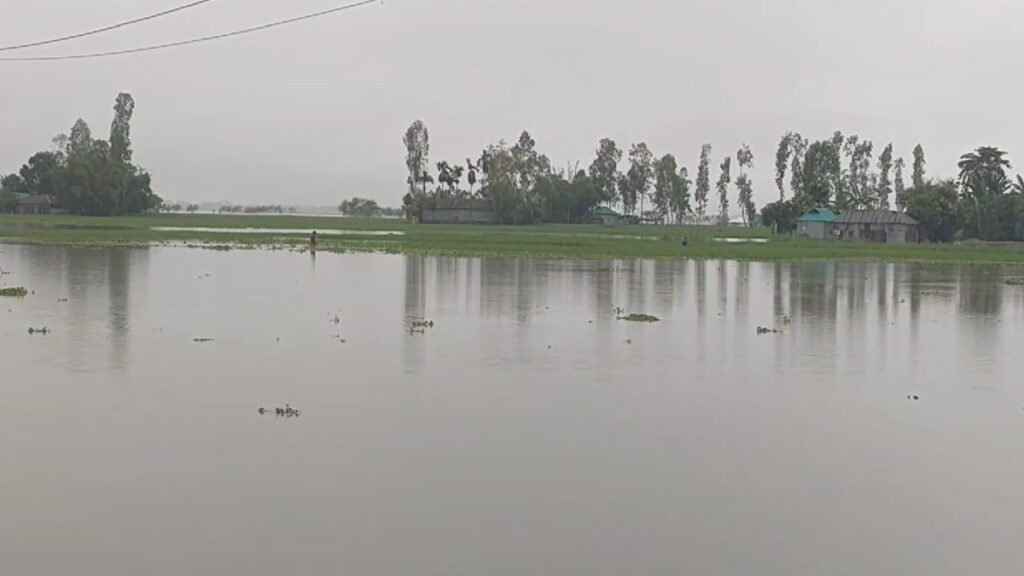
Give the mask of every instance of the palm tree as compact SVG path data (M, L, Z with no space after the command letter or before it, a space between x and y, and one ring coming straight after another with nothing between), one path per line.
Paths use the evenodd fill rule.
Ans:
M1024 194L1024 177L1018 174L1016 181L1013 185L1013 191L1019 194Z
M987 206L995 197L1001 195L1011 188L1011 183L1006 174L1006 170L1011 167L1009 161L1005 158L1006 152L994 147L981 147L973 152L963 155L958 164L960 171L959 177L962 189L964 195L971 198L975 205L979 236L985 239L981 214L983 205Z
M958 164L960 171L960 180L965 192L974 195L982 195L989 196L1002 194L1011 187L1005 171L1012 167L1006 157L1006 152L994 147L980 147L976 151L963 155Z

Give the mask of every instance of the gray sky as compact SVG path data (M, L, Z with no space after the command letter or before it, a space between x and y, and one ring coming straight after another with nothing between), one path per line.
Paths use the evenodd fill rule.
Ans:
M401 137L410 122L421 117L432 131L432 161L476 158L485 145L528 129L556 166L578 161L589 166L600 137L613 137L623 148L643 139L658 156L670 151L694 173L701 143L715 145L715 164L746 141L754 149L756 201L759 205L776 197L773 178L775 148L781 134L790 129L817 140L837 129L874 140L877 152L890 140L909 162L914 144L924 144L932 176L953 176L958 155L978 145L1000 145L1024 172L1024 127L1020 117L1024 93L1024 4L1018 0L706 0L388 0L379 4L276 30L190 47L100 60L47 63L0 63L0 173L16 171L32 152L49 147L50 138L83 116L99 136L107 133L117 92L130 91L138 102L132 135L137 161L153 173L155 190L165 198L329 205L356 194L398 206L406 184ZM23 53L56 54L134 47L230 30L339 5L345 0L216 0L209 5L97 37ZM0 46L72 33L183 4L185 0L6 0L0 3Z

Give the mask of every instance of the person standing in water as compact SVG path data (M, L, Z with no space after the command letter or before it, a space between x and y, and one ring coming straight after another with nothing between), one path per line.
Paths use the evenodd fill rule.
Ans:
M317 242L317 233L314 229L310 238L310 248L311 252L316 252Z

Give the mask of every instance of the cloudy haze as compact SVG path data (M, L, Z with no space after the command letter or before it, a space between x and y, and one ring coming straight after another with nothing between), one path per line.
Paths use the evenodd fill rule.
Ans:
M772 179L775 147L781 134L791 129L816 140L837 129L875 141L876 153L890 140L909 161L914 144L924 144L931 176L952 176L958 155L981 144L1006 148L1016 168L1024 168L1024 136L1020 103L1024 101L1024 4L1018 0L864 0L857 2L826 0L390 0L293 26L232 39L159 52L85 61L0 63L0 173L16 171L28 156L83 116L98 136L108 131L115 94L128 90L138 101L132 136L138 162L154 173L154 190L166 198L251 203L332 204L352 195L370 196L387 205L398 205L406 187L401 136L410 122L421 117L433 136L431 160L476 158L485 145L528 129L557 167L573 161L588 165L601 137L612 137L623 147L642 139L659 155L672 151L693 173L702 142L714 144L716 164L746 141L754 150L756 199L759 205L777 196ZM133 47L221 32L340 5L346 0L217 0L205 6L93 38L4 55L61 54ZM0 3L0 46L81 31L183 4L185 0L6 0Z

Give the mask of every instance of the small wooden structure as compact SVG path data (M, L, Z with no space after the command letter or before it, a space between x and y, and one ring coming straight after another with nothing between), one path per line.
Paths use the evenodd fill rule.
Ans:
M419 222L427 224L493 224L497 222L495 210L489 201L481 199L443 199L437 201L433 207L424 209Z

